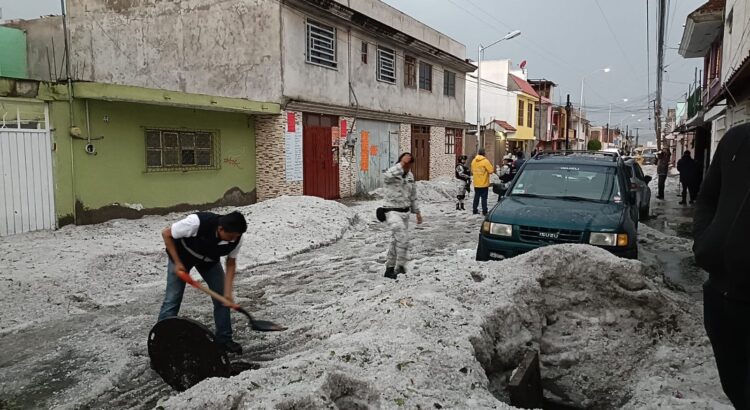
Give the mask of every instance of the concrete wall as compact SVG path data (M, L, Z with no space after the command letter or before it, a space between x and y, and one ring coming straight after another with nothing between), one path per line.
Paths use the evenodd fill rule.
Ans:
M28 78L45 81L55 81L66 78L65 71L65 56L64 37L61 16L50 16L32 20L16 20L6 23L7 26L18 28L26 32L26 41L28 72Z
M13 28L0 26L0 76L23 79L28 78L26 43L26 34L21 30Z
M465 59L466 55L466 50L463 44L403 13L380 0L335 0L339 3L346 5L351 8L386 24L415 38L419 39L433 46L441 49L461 59Z
M88 105L92 137L104 137L93 142L96 148L97 155L88 155L83 148L87 141L71 138L66 131L70 125L67 102L52 102L51 107L51 124L55 130L53 137L56 148L54 155L57 214L62 224L75 222L79 224L95 223L114 218L136 218L146 214L162 214L178 210L203 209L216 206L249 204L256 201L255 126L251 117L239 114L91 100ZM213 131L218 139L216 160L218 167L210 170L146 172L146 140L144 127L203 130ZM84 101L75 100L75 118L85 118ZM85 125L82 129L85 137L87 131Z
M277 102L281 100L281 86L279 4L276 0L179 2L152 0L68 0L73 56L73 71L76 79L256 100Z
M333 105L350 106L354 104L354 98L350 95L349 84L350 80L360 106L366 109L461 122L464 118L464 96L465 90L464 73L456 73L456 96L446 97L443 89L444 67L428 58L414 54L418 61L425 61L433 66L433 83L431 92L404 86L404 54L412 55L397 44L374 38L364 33L318 16L310 16L315 20L337 28L337 70L306 63L306 15L295 9L284 8L282 14L284 78L283 94L287 98ZM378 44L396 51L396 84L378 81L376 75ZM363 41L368 43L368 64L361 62L361 45Z

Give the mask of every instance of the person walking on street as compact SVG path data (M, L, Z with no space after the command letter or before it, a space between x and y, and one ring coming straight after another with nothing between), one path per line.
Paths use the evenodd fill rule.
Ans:
M471 189L471 172L469 168L466 164L467 156L460 156L455 171L455 176L457 181L456 186L457 199L456 210L465 210L464 203L467 193L469 193Z
M657 199L664 199L665 184L668 174L669 169L670 155L667 149L664 149L657 154L657 164L658 186L658 190Z
M682 185L682 199L680 204L686 204L688 192L690 197L690 205L695 202L699 172L699 167L696 161L692 159L690 151L685 151L682 158L677 163L677 169L680 174L680 181Z
M402 153L396 164L384 173L384 207L386 218L386 222L392 234L391 242L387 255L385 278L396 279L398 274L406 274L405 267L408 259L409 242L408 229L410 213L415 214L417 225L423 222L418 203L416 185L414 176L411 172L412 165L414 160L410 153Z
M526 161L524 157L524 155L523 151L518 151L516 155L517 159L513 162L513 165L511 169L511 173L513 177L515 176Z
M736 126L728 131L718 145L708 172L699 193L694 216L694 242L693 249L696 263L710 274L703 287L704 315L704 325L714 353L722 388L736 409L750 409L750 269L750 254L747 250L747 234L750 230L750 145L750 123Z
M478 214L479 212L478 208L480 200L482 204L482 214L487 215L488 211L487 202L490 183L490 175L495 171L489 160L485 157L486 153L485 149L480 148L477 155L473 160L471 166L471 171L473 179L475 193L473 201L473 214Z
M190 215L163 230L162 235L168 256L166 292L158 317L158 321L178 315L186 283L177 276L177 272L189 273L192 268L196 268L211 290L223 295L228 300L233 301L233 286L236 270L236 262L243 236L247 229L247 224L243 215L236 211L226 215L219 215L208 212L201 212ZM241 346L232 340L232 331L229 307L215 300L213 312L216 329L216 340L222 348L231 353L241 354L242 350ZM226 274L221 265L220 259L226 255Z

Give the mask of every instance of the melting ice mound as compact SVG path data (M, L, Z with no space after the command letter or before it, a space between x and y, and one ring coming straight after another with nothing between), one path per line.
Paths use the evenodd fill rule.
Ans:
M472 252L462 251L452 257L431 257L411 262L408 276L373 286L365 280L360 288L344 293L330 283L316 283L314 277L296 292L275 297L275 304L290 306L284 322L291 329L281 334L258 335L258 345L249 349L263 351L261 369L247 371L230 379L210 379L159 404L166 408L274 408L278 409L357 408L506 408L505 384L528 348L539 350L546 395L556 400L583 406L640 408L647 406L685 407L722 407L715 397L700 388L717 382L709 346L703 332L699 308L688 297L673 292L639 262L616 258L604 250L582 245L562 245L541 249L504 262L475 263ZM305 294L329 293L326 303L304 304ZM678 380L674 374L686 375Z

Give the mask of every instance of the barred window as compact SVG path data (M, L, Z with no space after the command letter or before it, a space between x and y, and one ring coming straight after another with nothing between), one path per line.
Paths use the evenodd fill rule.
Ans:
M204 131L166 130L158 129L146 129L146 162L148 170L177 169L191 168L196 169L212 169L217 166L215 158L215 138L213 133Z
M368 64L368 43L363 41L361 44L361 60L363 64Z
M396 62L394 50L379 46L378 45L377 54L377 80L393 84L396 82L396 67L395 62Z
M307 44L306 48L307 62L325 67L337 69L336 30L334 27L328 26L311 20L307 20L306 27Z
M461 131L454 129L450 128L446 128L445 133L445 154L455 154L456 137Z
M455 97L456 79L456 73L445 70L444 73L444 95L449 96Z
M432 65L424 62L420 62L419 67L419 88L423 90L432 91Z

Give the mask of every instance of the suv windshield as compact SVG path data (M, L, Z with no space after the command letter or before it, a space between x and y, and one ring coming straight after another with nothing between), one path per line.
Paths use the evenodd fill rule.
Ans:
M528 164L522 172L509 195L528 196L534 196L550 198L575 199L602 202L621 202L622 198L615 167L590 165L548 164Z

